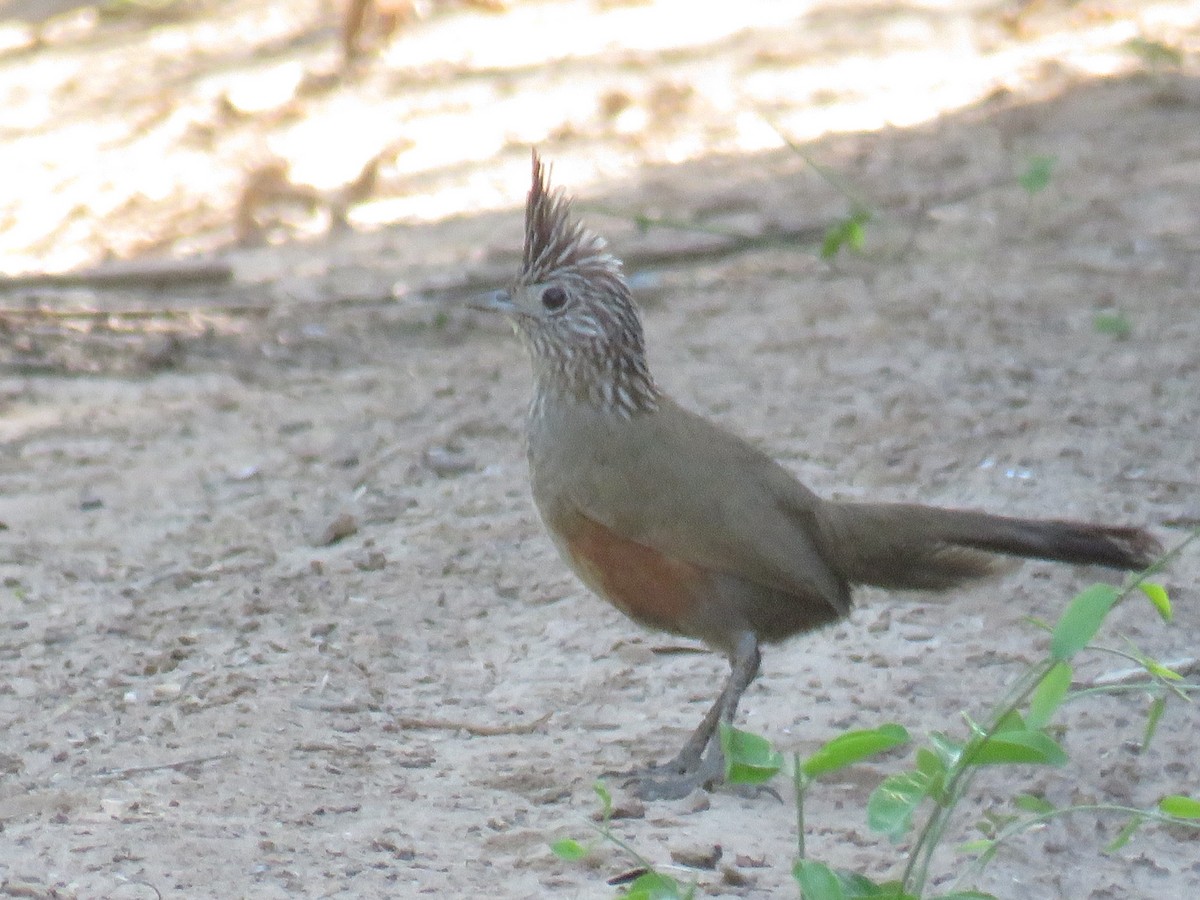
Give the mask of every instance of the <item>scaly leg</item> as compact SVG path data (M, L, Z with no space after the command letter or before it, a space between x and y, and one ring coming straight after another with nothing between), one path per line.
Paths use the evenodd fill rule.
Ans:
M631 779L635 792L643 799L675 799L686 796L698 787L708 787L723 780L724 760L716 734L719 723L732 723L740 698L758 673L761 660L757 636L749 631L740 634L731 659L731 671L719 696L677 755L669 763L651 768Z

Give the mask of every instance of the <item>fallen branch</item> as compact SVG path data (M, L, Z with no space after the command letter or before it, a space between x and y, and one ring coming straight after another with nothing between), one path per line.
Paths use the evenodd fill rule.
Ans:
M142 260L116 261L86 269L57 273L32 273L0 277L0 290L6 290L35 287L89 287L107 289L132 288L159 289L175 286L204 284L219 285L227 283L233 279L233 267L225 261L208 259L146 259Z
M87 309L54 309L42 306L15 308L0 308L0 317L67 321L74 320L116 320L125 319L142 320L166 318L192 318L215 315L237 316L260 315L270 312L270 306L263 304L215 304L211 305L176 308L119 309L115 310Z

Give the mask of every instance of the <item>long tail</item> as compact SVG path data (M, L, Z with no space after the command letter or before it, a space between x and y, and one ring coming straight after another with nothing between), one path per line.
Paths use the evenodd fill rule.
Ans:
M1003 556L1042 559L1067 563L1096 564L1116 569L1135 570L1146 568L1161 551L1160 542L1142 528L1053 520L1033 520L916 505L830 502L823 505L818 519L823 553L849 582L898 589L943 589L993 574L1004 566Z

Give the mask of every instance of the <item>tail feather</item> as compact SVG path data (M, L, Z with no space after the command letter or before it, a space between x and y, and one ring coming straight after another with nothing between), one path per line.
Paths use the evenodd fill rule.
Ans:
M998 572L1004 565L1004 557L1031 558L1078 564L1094 564L1117 569L1136 570L1146 568L1161 551L1160 543L1144 529L1059 520L1033 520L907 504L829 503L824 509L821 524L823 551L849 582L898 589L944 589Z

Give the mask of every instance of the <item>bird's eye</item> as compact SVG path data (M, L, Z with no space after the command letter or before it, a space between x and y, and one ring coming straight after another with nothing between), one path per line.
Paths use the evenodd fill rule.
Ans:
M541 302L546 309L553 312L562 308L565 304L567 298L565 292L561 287L552 286L545 289L541 296Z

